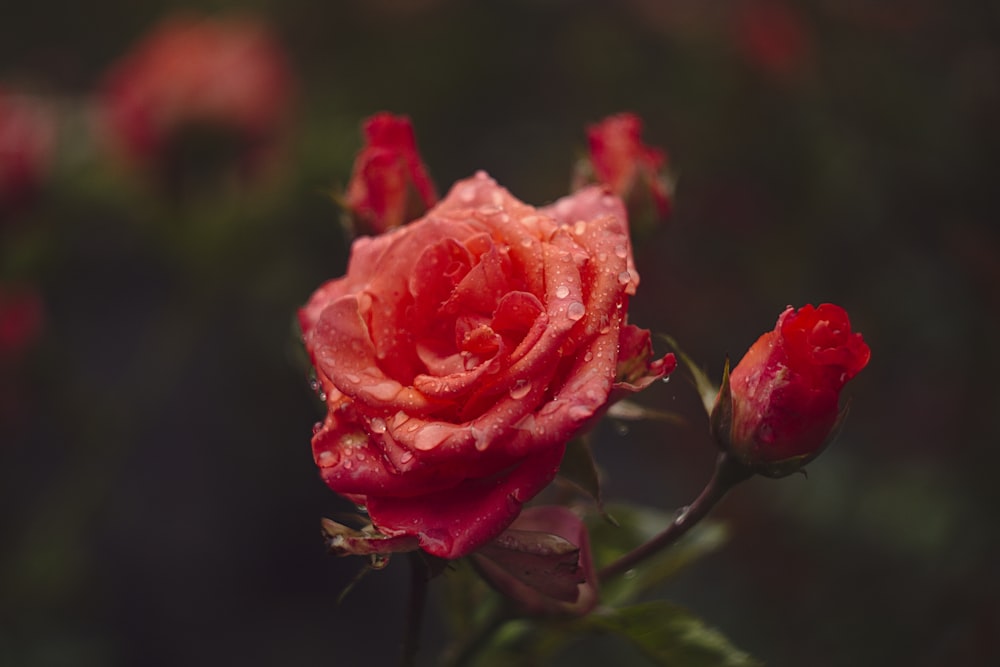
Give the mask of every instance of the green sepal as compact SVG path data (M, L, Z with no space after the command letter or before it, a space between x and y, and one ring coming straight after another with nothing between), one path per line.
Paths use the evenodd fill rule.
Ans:
M717 399L709 410L710 433L716 443L722 451L730 452L733 415L733 405L730 381L730 363L727 356L724 364L722 384L717 393Z
M617 525L616 521L604 508L601 491L600 474L590 446L588 436L584 435L570 441L567 445L565 453L558 472L560 478L570 483L594 501L601 516L613 525Z
M711 414L719 392L719 388L709 377L706 372L695 363L680 347L673 337L666 335L661 335L671 348L692 377L696 389L702 401L706 414ZM728 358L725 371L728 375Z

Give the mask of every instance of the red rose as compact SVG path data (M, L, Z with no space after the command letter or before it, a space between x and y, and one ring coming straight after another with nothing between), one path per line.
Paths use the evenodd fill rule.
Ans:
M30 96L14 94L0 89L0 220L30 202L37 193L50 166L56 138L56 120L52 111L42 100Z
M384 536L418 536L421 549L449 560L468 554L503 531L520 512L521 505L548 484L557 472L568 439L604 412L613 389L639 389L672 369L673 357L652 361L646 337L625 322L628 300L638 284L621 200L592 187L541 210L525 205L484 174L456 183L446 198L421 219L378 237L356 239L346 275L322 285L299 312L305 345L313 361L329 413L313 436L314 457L326 482L335 491L366 507L373 524ZM640 370L623 357L620 348L644 361ZM619 366L627 371L619 382Z
M590 166L597 181L606 185L616 194L632 204L651 195L657 212L661 218L669 215L672 205L672 188L662 173L667 159L663 150L646 146L641 137L643 122L637 115L630 113L619 113L587 128Z
M291 106L293 79L285 53L266 25L249 18L200 19L184 16L166 20L114 67L105 80L103 99L105 118L110 136L126 157L136 163L159 165L187 132L204 141L211 139L203 134L210 131L218 141L234 140L237 157L246 169L256 169L277 147Z
M380 113L368 119L364 125L365 145L356 158L351 179L345 197L345 203L353 218L355 227L367 232L382 233L416 218L437 202L437 193L418 152L413 129L408 118L387 113Z
M742 462L766 474L780 476L796 470L820 453L829 440L839 415L839 395L844 385L867 365L871 351L859 333L852 333L847 313L834 304L821 304L817 309L808 304L797 311L790 307L779 317L775 329L761 336L730 374L728 384L729 402L724 396L728 390L724 386L713 412L713 420L718 425L721 414L725 423L717 433L726 449Z

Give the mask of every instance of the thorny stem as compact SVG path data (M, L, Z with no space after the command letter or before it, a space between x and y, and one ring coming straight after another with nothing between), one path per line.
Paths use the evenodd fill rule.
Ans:
M680 512L668 527L650 540L598 571L598 579L602 582L628 571L647 558L661 551L675 542L709 513L718 502L737 484L753 476L754 472L749 468L723 452L718 457L713 475L701 493L692 504Z
M431 576L430 568L424 560L420 551L413 551L408 554L411 570L411 583L400 664L401 667L413 667L416 663L416 655L418 651L429 580Z

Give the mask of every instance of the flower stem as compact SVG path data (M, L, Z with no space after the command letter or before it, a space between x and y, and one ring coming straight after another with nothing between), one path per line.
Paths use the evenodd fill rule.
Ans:
M711 478L696 500L689 506L681 511L667 528L650 540L601 569L598 574L599 581L604 581L628 571L644 560L663 550L674 543L709 513L731 488L754 475L753 470L722 452L717 459L715 469Z
M411 585L407 608L407 612L400 667L413 667L416 663L416 655L418 651L430 575L430 569L418 550L408 553L411 570Z

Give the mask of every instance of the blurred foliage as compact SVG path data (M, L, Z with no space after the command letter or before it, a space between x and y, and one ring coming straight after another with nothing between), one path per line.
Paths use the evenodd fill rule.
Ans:
M426 163L440 188L483 167L521 199L542 205L566 192L587 124L622 109L642 115L648 144L666 147L678 185L674 218L635 249L642 282L630 320L672 337L717 379L726 354L736 359L787 305L831 301L844 306L873 349L872 365L851 384L852 410L841 438L799 478L750 481L721 504L729 541L656 590L658 595L689 609L767 665L992 665L1000 658L1000 592L993 567L1000 553L996 528L1000 351L1000 237L995 183L1000 171L1000 13L995 3L882 0L779 2L671 0L462 2L458 0L103 2L22 2L0 20L0 85L27 89L53 101L59 116L58 153L37 200L0 225L0 281L37 286L44 305L44 331L16 363L0 368L0 665L390 664L397 655L407 573L395 563L364 578L339 607L335 598L361 564L324 555L318 517L348 509L318 479L309 448L310 427L319 416L294 330L294 311L322 281L342 274L348 247L328 192L346 184L363 117L383 109L411 115ZM176 10L257 12L272 22L290 52L300 86L293 142L271 181L251 186L222 177L172 198L106 156L90 128L94 96L104 72L160 18ZM690 416L690 427L655 421L601 426L590 443L604 478L602 497L672 510L690 501L707 478L714 458L697 393L686 381L651 387L638 402ZM646 664L650 651L599 637L561 648L564 664ZM447 640L445 619L433 614L426 627L424 665ZM432 586L432 599L446 608L445 586Z

